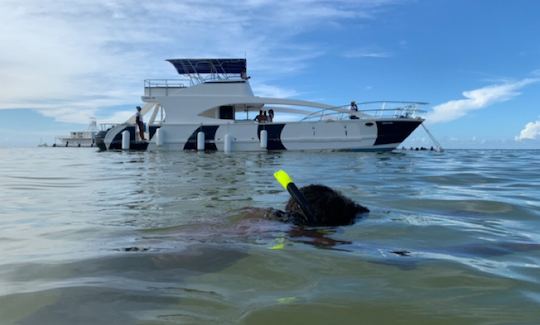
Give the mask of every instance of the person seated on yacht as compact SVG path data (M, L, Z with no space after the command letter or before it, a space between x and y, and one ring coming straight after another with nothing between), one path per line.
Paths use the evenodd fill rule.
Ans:
M141 140L145 141L146 140L144 134L144 126L143 119L141 113L141 108L142 107L138 106L135 108L137 109L136 118L136 123L139 130L139 135L141 139Z
M356 112L358 111L358 107L355 101L351 101L350 108L350 109L352 112Z
M267 111L263 111L262 122L267 122L268 120L268 118Z
M268 112L268 122L273 122L274 114L273 108L272 110L271 108Z
M240 75L241 79L246 80L250 79L250 76L247 75L247 72L245 68L241 71Z
M358 116L356 116L356 112L358 112L358 107L355 101L351 101L350 106L350 110L351 114L350 115L350 119L358 119Z

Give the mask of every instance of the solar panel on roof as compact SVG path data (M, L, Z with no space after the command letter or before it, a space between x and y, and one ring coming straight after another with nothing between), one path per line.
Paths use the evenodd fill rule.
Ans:
M239 74L246 71L246 59L236 59L169 59L167 61L173 64L179 74L210 74L214 73L233 74Z

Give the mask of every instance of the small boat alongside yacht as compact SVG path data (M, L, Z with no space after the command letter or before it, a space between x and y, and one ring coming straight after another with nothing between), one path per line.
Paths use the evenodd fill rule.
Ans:
M168 59L183 79L177 80L145 80L142 100L144 104L140 113L149 119L144 131L146 141L140 139L134 115L124 123L115 125L96 134L96 145L102 150L124 149L139 150L198 150L233 151L302 150L390 151L399 146L424 120L418 114L426 103L387 101L356 103L357 108L346 105L338 106L303 100L254 96L247 73L246 59ZM256 114L264 111L272 112L276 115L272 121L253 120Z

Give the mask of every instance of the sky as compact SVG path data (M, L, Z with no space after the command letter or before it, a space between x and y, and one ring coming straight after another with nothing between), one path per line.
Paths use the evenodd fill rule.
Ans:
M170 0L143 1L119 0L0 0L0 122L0 147L34 146L42 142L52 143L55 137L76 130L84 130L93 116L100 123L125 121L140 104L144 79L174 79L178 77L172 66L164 60L172 58L231 57L246 58L252 87L256 95L312 100L339 106L351 101L402 100L429 102L425 115L427 127L445 148L540 148L540 0L504 0L248 0L244 1ZM431 145L426 133L419 127L404 145Z

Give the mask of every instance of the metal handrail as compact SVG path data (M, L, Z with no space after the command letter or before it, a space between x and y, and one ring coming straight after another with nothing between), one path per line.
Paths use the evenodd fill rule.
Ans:
M241 75L216 74L212 74L203 76L198 74L189 74L187 78L173 79L148 79L144 80L144 88L155 88L159 87L164 88L184 88L189 87L186 85L192 86L209 81L228 80L233 79L244 80Z
M184 83L188 80L176 79L148 79L144 80L144 87L147 88L186 88L188 87Z
M152 96L152 89L160 88L161 89L165 89L165 94L168 95L170 89L188 88L184 83L189 80L186 79L145 79L144 82L145 93L148 89L148 96Z
M366 115L369 117L384 117L386 116L396 118L416 118L418 113L425 113L426 111L416 107L429 104L424 102L400 101L371 101L369 102L360 102L356 104L359 106L363 106L375 104L382 104L381 108L373 109L360 109L356 111L349 110L350 105L343 105L317 111L307 115L301 121L316 119L322 120L326 117L333 116L338 116L338 120L349 118L349 117L354 115L360 118L365 118L366 116L361 115ZM386 108L386 104L399 104L402 106L390 108ZM375 114L367 114L371 112Z
M411 104L421 106L429 105L429 103L428 102L412 101L400 101L384 100L381 100L377 101L372 101L358 102L357 105L361 105L378 104Z
M107 131L107 130L116 126L122 123L100 123L99 126L100 126L100 130L103 131Z

